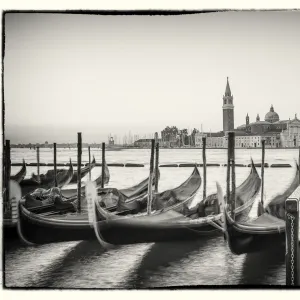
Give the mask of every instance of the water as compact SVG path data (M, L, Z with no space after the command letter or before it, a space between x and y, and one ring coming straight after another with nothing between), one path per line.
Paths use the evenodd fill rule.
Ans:
M93 242L84 241L80 242L62 243L30 247L26 247L19 244L5 245L5 286L12 287L94 288L141 288L175 286L202 285L231 285L242 284L285 285L285 275L284 249L275 248L267 252L237 256L231 253L222 236L190 242L180 243L159 243L119 246L107 251L101 248L97 241ZM109 186L121 188L133 185L142 180L148 176L150 149L141 150L126 150L106 153L107 163L118 162L122 163L131 162L146 164L145 168L110 167L111 178ZM298 156L298 151L290 149L284 150L266 149L266 162L270 164L275 163L290 163L293 168L265 168L265 199L266 203L275 195L283 191L291 181L295 173L295 160ZM201 150L192 149L186 150L160 149L160 163L202 163ZM193 168L161 168L161 178L159 184L160 191L178 186L191 174ZM216 180L220 183L225 192L226 167L207 167L207 190L208 194L216 192ZM251 156L258 164L261 160L261 149L236 149L236 163L249 164ZM23 157L28 162L36 162L36 151L27 149L12 149L11 156L12 162L21 162ZM207 153L207 162L225 164L226 160L226 149L209 149ZM57 162L68 162L70 157L76 163L76 151L72 149L58 149ZM243 167L236 167L237 186L249 175L250 168ZM53 152L49 149L40 149L40 162L53 162ZM92 148L92 154L95 155L96 161L101 162L101 150ZM101 174L101 167L95 167L92 171L92 180ZM203 198L201 187L194 200L194 204ZM83 163L88 161L87 149L83 149ZM250 214L252 218L256 216L257 200ZM36 167L28 167L27 177L36 171ZM16 173L21 167L12 167L12 174ZM49 167L41 167L41 173L45 172ZM199 168L201 174L203 169Z

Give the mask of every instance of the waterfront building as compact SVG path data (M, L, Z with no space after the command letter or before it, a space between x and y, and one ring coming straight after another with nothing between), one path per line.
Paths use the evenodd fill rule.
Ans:
M151 148L152 139L140 139L136 141L133 143L134 147L143 148ZM166 142L159 138L157 138L157 140L159 143L160 147L165 148L169 148L170 146L170 142Z
M202 138L205 137L206 137L206 147L209 148L224 148L224 144L225 138L223 132L211 133L203 133L199 132L195 134L195 147L200 147L201 149L203 144L202 142Z
M297 114L296 114L294 119L288 121L286 130L282 130L282 131L280 134L280 138L282 146L283 147L300 147L300 121L297 117Z
M267 148L292 147L298 147L300 143L300 121L297 117L297 114L293 120L280 120L279 114L275 111L273 105L271 105L270 110L265 116L264 121L261 121L258 114L255 122L249 123L249 116L247 113L246 120L246 124L237 127L237 129L235 130L238 142L236 147L261 147L261 140L265 139L265 144Z

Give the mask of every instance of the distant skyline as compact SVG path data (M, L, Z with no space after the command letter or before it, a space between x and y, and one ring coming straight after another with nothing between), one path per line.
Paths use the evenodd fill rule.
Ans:
M235 108L235 127L244 124L247 112L252 123L258 114L262 120L272 104L281 119L293 118L297 112L300 117L300 99L298 85L300 81L300 12L249 12L245 11L175 16L120 16L45 14L5 14L4 96L5 102L5 137L13 143L46 142L75 142L79 131L83 133L83 142L89 143L106 141L109 133L120 138L129 133L142 135L161 131L166 126L176 126L180 128L197 128L206 131L222 131L222 100L228 75Z

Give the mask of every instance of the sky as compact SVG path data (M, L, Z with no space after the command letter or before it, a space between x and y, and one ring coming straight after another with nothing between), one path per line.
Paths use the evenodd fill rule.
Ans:
M205 14L169 16L119 16L19 13L5 14L4 96L5 104L5 137L13 143L46 142L76 142L78 132L82 132L83 142L106 142L108 134L117 135L119 141L130 132L141 136L163 130L166 125L190 129L195 128L213 132L222 130L222 102L228 76L233 97L235 120L235 126L245 124L245 115L249 114L251 123L259 113L261 121L272 105L281 119L294 118L296 112L300 117L300 11L274 12L221 12Z

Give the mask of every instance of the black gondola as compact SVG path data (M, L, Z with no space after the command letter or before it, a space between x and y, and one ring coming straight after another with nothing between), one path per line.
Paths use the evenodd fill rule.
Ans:
M195 166L193 172L186 181L177 187L154 195L152 202L152 210L159 210L168 209L171 207L177 211L181 211L183 207L182 207L181 203L185 203L186 206L191 203L201 185L201 177L199 172L197 166ZM101 207L105 208L105 212L110 212L115 210L116 212L113 216L119 217L119 215L135 214L143 212L147 209L148 193L143 196L140 195L130 199L120 191L117 190L113 191L106 191L100 191L100 203ZM107 215L101 213L103 212L99 210L99 214L104 221L107 217Z
M10 176L10 179L15 181L19 183L25 178L27 170L26 168L26 164L24 159L23 158L23 163L21 168L19 172L17 174Z
M93 157L93 159L90 165L88 164L85 166L81 168L81 179L85 177L89 172L89 170L92 170L96 165L95 157ZM70 182L71 183L77 183L78 177L78 175L77 170L75 170L72 178ZM57 171L61 171L64 169L60 169Z
M36 209L40 212L36 214L34 207L30 210L24 206L24 201L20 201L18 204L18 216L13 219L5 219L6 224L4 232L5 232L6 239L14 239L17 235L24 242L28 244L32 243L37 244L42 244L55 242L85 240L96 239L93 226L89 224L88 215L87 211L84 211L84 204L83 207L83 211L81 214L75 213L62 213L50 211L43 211ZM135 197L142 195L147 192L147 185L145 186L145 180L133 187L124 189L125 192L128 196ZM13 200L11 205L16 206L16 200Z
M47 189L53 188L55 184L54 180L54 176L50 176L43 175L39 181L35 176L33 176L29 179L25 179L20 182L20 186L22 191L22 195L25 195L32 192L38 188ZM66 169L61 172L60 171L57 175L57 187L61 187L65 185L69 184L73 176L73 167L70 159L70 162L69 169Z
M104 242L117 245L156 242L178 241L198 239L203 236L222 233L222 224L221 220L222 214L219 210L216 214L203 217L191 218L184 209L185 203L190 200L186 198L186 201L182 201L170 207L157 210L149 215L145 214L133 215L123 217L117 216L108 212L104 209L96 201L96 221L94 224L96 234L100 242ZM260 188L261 181L257 173L254 164L248 177L237 191L240 201L237 205L236 214L244 217L244 211L247 215ZM104 217L104 221L98 218L99 216ZM218 197L219 202L223 196Z
M299 180L299 167L297 164L295 177L290 185L283 194L277 196L269 202L263 214L258 217L247 222L238 222L232 219L226 208L224 212L226 224L226 234L229 247L234 254L239 254L255 252L274 247L285 242L285 201L298 187L300 183Z

